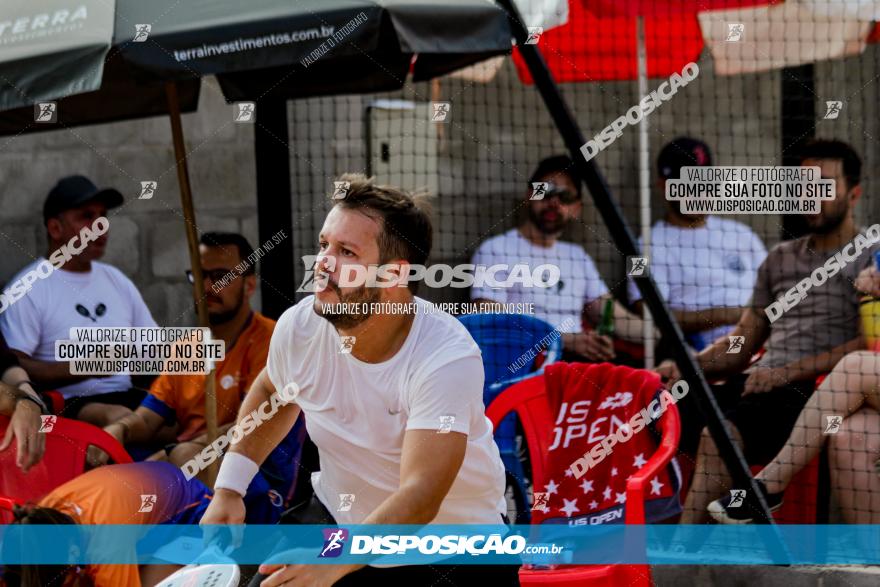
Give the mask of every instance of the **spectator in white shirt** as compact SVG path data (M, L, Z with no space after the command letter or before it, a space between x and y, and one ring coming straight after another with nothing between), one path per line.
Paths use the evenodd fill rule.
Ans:
M126 373L101 376L71 374L69 362L55 360L55 341L70 339L70 329L76 327L156 327L155 322L135 285L118 268L96 261L104 255L109 233L105 232L93 239L83 237L107 215L107 210L122 204L123 196L113 188L99 189L84 176L70 176L60 180L50 192L44 204L43 214L49 245L47 255L25 266L9 283L14 284L32 271L45 275L50 264L64 263L45 277L34 280L29 291L11 302L9 296L0 317L0 326L9 346L16 354L21 365L41 390L58 390L66 400L62 416L82 420L101 427L123 418L139 405L145 395L143 390L132 389L131 376Z
M691 344L698 350L732 331L748 303L756 280L757 270L767 255L763 242L751 229L742 223L706 215L682 214L679 202L666 201L667 211L664 219L652 226L649 262L651 275ZM712 166L711 152L706 144L696 139L680 137L667 144L658 155L658 186L665 195L666 180L679 179L682 166ZM641 295L631 278L629 284L630 299L639 313L643 311Z
M601 336L593 329L584 329L585 322L595 327L599 323L605 301L613 298L593 261L580 245L559 240L565 227L581 218L583 206L581 180L571 159L563 154L542 160L531 178L525 196L526 216L518 227L488 239L479 246L472 260L472 264L488 266L505 263L508 267L524 263L532 270L544 264L556 265L560 271L560 280L551 287L524 287L520 282L508 288L472 287L470 299L483 304L482 309L490 312L496 303L533 303L536 316L562 331L564 348L567 358L594 361L608 361L615 357L613 342L608 336ZM643 321L615 300L613 313L616 336L632 342L642 342ZM501 270L495 275L498 281L504 279L505 273Z

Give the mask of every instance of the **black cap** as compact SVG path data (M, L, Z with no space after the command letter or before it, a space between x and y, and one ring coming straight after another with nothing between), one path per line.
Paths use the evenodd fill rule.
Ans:
M120 192L112 188L98 189L92 181L81 175L73 175L61 179L50 191L44 203L43 211L44 223L49 219L65 211L76 208L90 201L97 200L105 204L108 209L120 206L125 200Z
M711 152L706 144L699 140L688 137L680 137L665 145L659 155L657 160L659 176L664 179L679 179L681 168L687 166L712 166Z

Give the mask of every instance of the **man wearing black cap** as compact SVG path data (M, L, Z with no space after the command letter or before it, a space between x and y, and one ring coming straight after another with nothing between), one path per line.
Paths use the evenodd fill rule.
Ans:
M25 267L9 282L14 286L24 284L14 298L6 298L0 316L0 329L34 383L43 390L57 389L65 399L64 416L83 420L98 426L104 426L125 416L141 402L145 392L131 389L131 379L128 373L97 377L70 374L69 363L55 361L55 340L67 340L72 327L156 327L155 322L135 285L118 268L96 261L104 255L108 237L107 210L122 205L123 196L113 188L99 189L84 176L70 176L59 181L50 192L44 204L43 213L49 247L46 257L36 260Z
M767 251L761 239L745 224L707 215L682 214L679 202L666 201L667 211L664 219L654 224L651 230L650 271L660 291L696 351L730 332L738 321L749 301L760 265L766 257ZM679 137L665 146L658 156L658 187L664 195L666 180L679 179L681 168L687 166L712 166L711 152L704 142L689 137ZM629 280L629 294L638 312L642 311L641 295L634 282Z

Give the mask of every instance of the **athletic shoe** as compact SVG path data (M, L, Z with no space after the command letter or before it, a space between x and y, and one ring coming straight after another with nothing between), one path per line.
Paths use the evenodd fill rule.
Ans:
M751 489L738 489L733 490L731 494L710 503L707 508L713 519L722 524L749 524L754 523L754 519L762 515L758 500ZM761 480L755 480L772 513L780 509L783 502L783 492L770 494Z

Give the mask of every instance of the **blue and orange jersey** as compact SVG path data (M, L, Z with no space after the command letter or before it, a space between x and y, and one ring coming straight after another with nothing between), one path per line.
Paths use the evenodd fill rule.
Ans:
M215 386L218 425L224 425L235 421L241 402L254 380L266 364L270 341L276 322L254 311L250 321L231 349L227 349L224 361L216 363ZM206 432L205 407L205 375L171 375L165 374L158 377L151 386L150 393L143 402L143 406L157 413L170 423L177 422L179 426L177 440L181 442L190 440Z
M56 488L39 502L39 506L53 508L71 516L76 523L87 525L151 525L171 522L182 523L197 523L212 495L212 491L195 478L187 480L180 469L167 462L140 462L104 466L89 471ZM89 565L87 572L97 586L140 586L137 565Z

